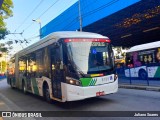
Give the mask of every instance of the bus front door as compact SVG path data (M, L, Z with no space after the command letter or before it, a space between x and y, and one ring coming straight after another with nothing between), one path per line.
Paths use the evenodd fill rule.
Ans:
M51 79L52 87L52 91L53 97L60 99L62 99L61 84L62 81L63 83L64 79L64 73L62 69L60 69L61 60L60 55L60 48L53 48L50 50L51 60L51 77L52 81Z

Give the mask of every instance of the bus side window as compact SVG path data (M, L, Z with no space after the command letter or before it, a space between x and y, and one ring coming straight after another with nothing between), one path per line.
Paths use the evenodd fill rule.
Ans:
M35 77L37 69L36 58L35 53L31 53L29 57L28 58L28 67L27 65L28 69L28 72L30 77Z
M44 72L44 68L43 55L43 51L41 50L42 51L38 51L36 54L36 64L37 68L36 73L36 77L40 78L41 77L43 76Z
M27 65L26 67L27 63L26 64L27 60L26 57L22 57L24 58L19 58L19 72L23 74L25 77L26 70Z
M126 59L126 66L129 67L133 67L133 57L129 56L127 56Z

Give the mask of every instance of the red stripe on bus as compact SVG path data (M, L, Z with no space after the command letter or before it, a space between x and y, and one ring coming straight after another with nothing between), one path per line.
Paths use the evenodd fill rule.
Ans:
M65 39L64 42L107 42L109 43L112 42L108 39Z

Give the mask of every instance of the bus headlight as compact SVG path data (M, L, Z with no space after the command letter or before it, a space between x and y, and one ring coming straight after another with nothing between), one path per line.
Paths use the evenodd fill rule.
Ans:
M114 81L116 81L118 77L118 75L116 74L114 74Z
M79 80L72 79L68 79L67 82L68 84L80 86L81 84Z

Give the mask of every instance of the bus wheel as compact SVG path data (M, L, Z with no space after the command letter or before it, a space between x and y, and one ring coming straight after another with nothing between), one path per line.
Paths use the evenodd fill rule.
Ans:
M139 78L143 80L146 80L148 76L147 72L144 70L142 68L139 72Z
M43 95L45 100L49 103L51 103L50 94L49 88L47 84L47 82L44 86L43 91L44 94Z
M26 87L24 80L22 82L22 89L24 94L28 93L27 92Z

